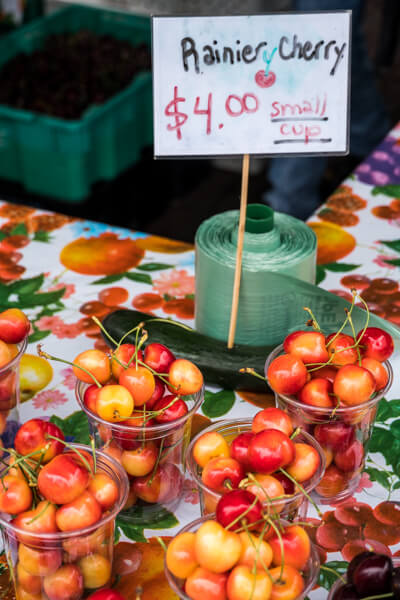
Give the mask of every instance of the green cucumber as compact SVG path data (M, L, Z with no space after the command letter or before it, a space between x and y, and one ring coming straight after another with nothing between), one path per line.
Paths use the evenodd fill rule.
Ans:
M104 318L102 323L107 332L118 342L126 333L141 322L145 322L150 342L156 342L166 345L178 358L185 358L196 364L202 372L206 382L220 386L225 389L241 389L251 391L269 392L269 388L265 382L252 375L239 373L239 370L244 367L253 367L258 374L263 374L265 361L269 353L274 349L270 346L257 347L244 345L235 345L233 349L228 349L226 343L181 327L173 321L151 321L155 317L135 310L121 309L111 313ZM130 334L124 341L135 343L135 334ZM109 339L103 334L104 339L109 343Z

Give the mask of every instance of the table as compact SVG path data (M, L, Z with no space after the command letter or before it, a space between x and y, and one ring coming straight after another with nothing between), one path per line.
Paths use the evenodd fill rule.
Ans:
M75 379L69 366L52 363L52 370L36 354L36 344L40 342L48 353L73 360L79 352L90 347L103 348L104 343L90 316L100 317L120 306L151 312L160 316L170 316L192 325L194 305L194 248L187 244L142 233L3 202L0 207L0 308L16 305L25 310L32 322L32 332L23 368L21 418L58 416L66 433L79 441L88 438L87 422L74 399ZM318 236L318 283L334 293L350 299L350 287L361 289L371 311L400 326L400 123L382 143L330 197L309 223ZM331 566L339 570L344 569L343 555L332 548L342 549L347 541L364 536L379 550L385 546L400 557L400 516L396 526L382 524L374 518L371 507L388 499L400 501L400 399L400 382L396 379L388 400L382 400L371 446L372 454L355 496L346 506L353 519L362 514L363 534L357 526L343 525L336 519L335 533L323 549ZM123 543L116 547L120 557L130 550L131 557L140 554L142 562L135 574L121 577L118 586L127 598L134 598L136 585L143 585L143 599L174 597L162 577L162 550L154 537L158 535L172 536L182 525L199 516L198 495L190 480L185 480L183 503L175 515L170 514L157 532L124 526L120 533L123 537L140 542L132 548ZM224 417L250 417L271 400L267 397L223 391L216 406L212 401L213 391L208 391L199 421ZM312 593L313 598L326 598L326 591L319 589ZM334 579L324 575L324 584L327 588ZM152 539L150 544L144 544L145 537Z

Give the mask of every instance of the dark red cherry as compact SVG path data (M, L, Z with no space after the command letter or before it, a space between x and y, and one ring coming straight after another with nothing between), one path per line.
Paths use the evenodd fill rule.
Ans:
M331 600L359 600L359 596L354 586L350 584L345 584L340 586L336 589L334 594Z
M357 567L364 559L375 555L375 553L371 551L364 551L354 556L354 557L349 563L347 570L347 579L348 583L353 583L353 576L354 572Z
M353 583L358 593L362 597L366 597L386 593L391 591L391 585L393 566L391 558L385 555L375 554L372 556L367 557L358 564L353 573Z

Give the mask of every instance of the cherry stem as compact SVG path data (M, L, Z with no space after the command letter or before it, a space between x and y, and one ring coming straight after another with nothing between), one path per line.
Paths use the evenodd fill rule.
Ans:
M96 316L93 316L91 317L94 322L100 329L109 340L116 346L118 346L118 343L104 327L101 322Z
M90 438L90 446L92 450L93 464L94 475L97 471L97 459L96 455L95 442L93 437L91 435Z
M333 342L342 332L345 327L354 307L355 302L356 294L353 293L353 296L351 304L350 310L346 310L346 318L343 323L339 329L326 345L327 349Z
M316 331L321 332L321 329L311 309L307 307L303 307L303 310L307 311L309 314L311 318L311 322L313 327Z
M143 328L145 323L144 322L140 322L137 326L134 327L123 335L119 341L117 345L117 349L118 349L125 339L131 334L135 331Z
M87 469L91 474L93 477L93 471L89 463L84 455L77 449L72 445L57 437L47 433L45 437L52 439L61 443L70 450L71 450L77 454L85 465Z
M225 528L227 530L229 529L238 522L240 521L241 525L245 528L246 527L244 518L256 504L258 500L256 496L253 501L241 514L228 524ZM232 490L232 487L229 482L230 489ZM223 484L227 486L228 488L228 484Z
M320 565L320 569L333 574L345 584L346 584L346 580L344 578L339 572L332 568L328 567L327 567L324 565Z
M254 368L246 367L239 369L239 372L242 373L250 374L262 380L267 383L267 378L261 375L254 370Z
M279 579L280 581L282 577L285 564L284 557L284 548L283 541L281 533L276 525L274 524L272 519L266 518L268 519L266 519L273 529L278 537L280 547L281 555L281 567L280 572Z
M248 538L256 553L256 557L254 561L253 569L256 571L257 565L257 561L260 559L261 565L271 581L273 581L269 571L261 555L261 545L263 540L261 536L258 539L258 546L254 543L253 537L248 528L245 522L242 523Z
M51 503L52 502L48 501L45 506L39 513L39 514L34 516L31 520L26 523L29 525L31 524L43 515L51 504Z
M322 513L317 505L306 491L303 486L284 469L280 468L279 470L289 479L293 482L295 486L297 486L310 503L311 503L316 510L318 514L318 516L322 518Z
M147 320L146 323L155 322L160 322L165 323L179 327L191 332L195 332L196 330L185 324L175 321L171 319L159 318L153 318Z
M394 593L392 592L388 592L388 593L377 595L369 596L362 599L363 600L377 600L385 598L392 598L394 597Z
M67 360L55 357L42 350L42 345L38 343L37 350L38 356L46 359L55 361L70 365L70 366L75 367L81 370L91 377L94 382L98 388L102 388L102 386L94 375L90 371L83 367Z
M167 547L164 541L161 537L157 536L156 537L157 542L161 545L160 546L163 548L164 552L167 552Z
M354 341L356 346L356 350L358 359L359 366L361 366L361 355L359 347L359 342L357 342L357 339L355 330L352 318L350 314L349 315L349 322L352 332Z
M291 440L295 439L301 432L301 428L299 427L297 427L293 432L290 437Z

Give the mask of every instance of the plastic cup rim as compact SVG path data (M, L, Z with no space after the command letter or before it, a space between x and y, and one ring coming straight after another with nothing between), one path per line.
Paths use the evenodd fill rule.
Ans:
M120 492L120 498L115 504L112 510L101 519L92 525L81 529L65 532L61 531L50 533L36 533L25 530L12 524L12 520L8 522L2 515L5 513L0 513L0 525L17 536L19 535L27 539L27 545L34 544L35 540L51 542L57 542L84 535L88 535L113 520L122 509L126 501L128 494L129 483L127 475L125 471L119 463L112 457L100 450L96 449L96 458L100 458L106 463L111 463L110 466L113 472L117 473L120 480L118 483L118 488ZM71 443L71 446L79 450L91 451L90 447L83 444Z

